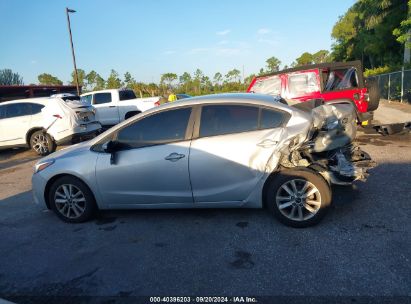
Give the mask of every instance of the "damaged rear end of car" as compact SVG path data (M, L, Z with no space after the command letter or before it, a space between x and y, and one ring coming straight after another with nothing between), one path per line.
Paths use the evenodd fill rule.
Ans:
M304 167L311 169L317 172L331 185L351 185L355 180L366 181L368 174L368 170L376 166L376 164L367 153L354 143L357 128L356 123L356 115L354 106L348 102L341 101L341 103L329 104L325 104L315 107L309 111L311 115L310 127L304 140L290 145L281 151L282 155L280 165L285 168Z

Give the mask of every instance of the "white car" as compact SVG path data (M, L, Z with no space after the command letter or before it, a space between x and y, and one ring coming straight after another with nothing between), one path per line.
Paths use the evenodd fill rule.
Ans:
M133 116L156 106L155 102L159 101L160 97L155 97L137 98L133 90L127 89L110 89L106 90L97 91L86 93L81 95L82 102L90 104L94 106L96 110L96 118L103 126L113 126Z
M101 128L100 123L96 121L93 107L74 100L64 100L61 98L31 98L0 103L0 149L25 146L31 147L38 155L45 155L55 151L56 146L70 141L78 137L89 135L98 132Z

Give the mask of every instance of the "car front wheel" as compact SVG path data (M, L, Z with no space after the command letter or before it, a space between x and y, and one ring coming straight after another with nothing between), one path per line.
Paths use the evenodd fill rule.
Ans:
M269 209L278 220L289 226L300 228L312 226L318 223L325 215L331 202L331 190L324 178L312 170L303 168L297 169L282 170L270 181L267 190L267 205Z
M91 218L96 210L96 204L93 195L87 186L82 181L70 176L64 176L55 181L50 188L49 195L49 200L51 208L59 218L66 222L77 223L84 222Z

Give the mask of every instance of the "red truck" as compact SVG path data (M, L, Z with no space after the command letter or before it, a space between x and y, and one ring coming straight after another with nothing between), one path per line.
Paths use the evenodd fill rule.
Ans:
M357 115L357 120L365 126L373 117L373 111L378 108L380 96L377 83L372 80L364 80L361 61L353 61L349 62L326 63L304 66L288 69L273 73L254 77L246 92L257 93L279 96L288 101L303 102L314 100L320 100L323 102L350 102L355 104Z

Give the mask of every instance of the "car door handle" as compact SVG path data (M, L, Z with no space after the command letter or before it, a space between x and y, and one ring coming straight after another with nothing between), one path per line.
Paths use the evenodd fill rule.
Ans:
M185 156L184 154L180 154L173 152L175 153L172 153L166 157L165 156L165 160L172 161L170 162L175 162L182 158L186 157Z
M265 148L269 148L274 146L278 144L278 141L273 140L269 139L266 139L262 141L257 144L257 146L259 146Z
M115 108L117 106L109 106L109 108Z

